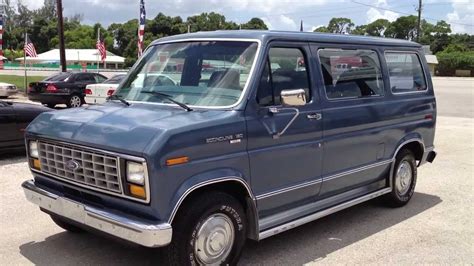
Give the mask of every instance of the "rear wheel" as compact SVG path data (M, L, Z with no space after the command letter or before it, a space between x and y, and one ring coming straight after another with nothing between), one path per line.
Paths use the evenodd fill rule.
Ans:
M70 108L76 108L81 107L84 101L80 96L76 95L72 95L69 99L67 103L67 106Z
M392 189L391 193L386 195L385 198L387 204L393 207L400 207L405 205L409 202L412 197L414 193L415 188L417 179L417 167L415 157L412 151L407 149L403 149L397 154L396 159L393 176L392 183Z
M63 229L69 232L74 233L80 233L84 231L80 228L72 224L57 216L51 215L51 219L55 222L54 223Z
M168 258L168 265L234 265L238 262L246 237L247 224L244 210L238 201L230 195L218 192L207 193L190 201L179 213L173 226L173 237L172 242L167 248L166 254Z

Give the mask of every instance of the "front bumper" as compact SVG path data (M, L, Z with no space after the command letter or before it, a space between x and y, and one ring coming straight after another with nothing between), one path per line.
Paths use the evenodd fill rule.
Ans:
M9 90L1 89L0 90L0 95L1 97L5 97L6 95L6 97L14 95L18 93L18 90L17 89L13 90L7 89Z
M148 247L159 247L168 245L171 241L172 237L172 229L171 225L166 223L158 224L146 224L140 221L130 219L81 203L70 200L37 187L32 179L22 184L27 200L50 212L69 219L78 223L95 229L122 239Z

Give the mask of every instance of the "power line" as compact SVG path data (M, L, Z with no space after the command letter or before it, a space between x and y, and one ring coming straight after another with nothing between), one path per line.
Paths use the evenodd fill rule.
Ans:
M389 11L400 14L405 15L414 15L411 13L403 12L387 8L379 7L375 5L368 4L359 2L352 0L351 1L351 2L357 4L382 10ZM463 26L474 27L474 25L472 24L458 23L454 22L450 22L450 24L463 25ZM435 21L441 21L442 19L433 18L427 17L422 17L425 19Z

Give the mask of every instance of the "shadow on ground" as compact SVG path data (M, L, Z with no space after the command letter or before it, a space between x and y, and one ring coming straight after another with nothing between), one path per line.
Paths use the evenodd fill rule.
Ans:
M20 150L16 151L6 152L0 153L0 167L3 166L10 164L26 162L26 154L25 150Z
M377 199L351 208L278 235L260 242L248 241L241 258L240 264L268 264L299 265L323 258L327 255L413 217L435 206L441 202L440 197L416 192L411 202L403 208L394 209L383 207ZM163 249L148 249L119 242L90 234L74 234L63 232L47 238L43 241L26 243L20 246L20 253L35 265L75 265L80 264L135 265L142 265L155 264L162 265Z

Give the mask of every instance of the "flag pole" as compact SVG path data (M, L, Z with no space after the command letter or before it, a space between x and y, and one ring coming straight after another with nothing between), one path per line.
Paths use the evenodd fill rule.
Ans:
M97 72L98 74L99 72L100 63L99 56L99 52L97 48ZM98 27L97 38L97 42L99 42L100 38L100 27Z
M27 71L26 54L26 50L24 47L23 51L24 49L24 82L25 94L27 94L28 87L27 80ZM25 31L25 42L24 46L28 45L27 44L27 34Z

